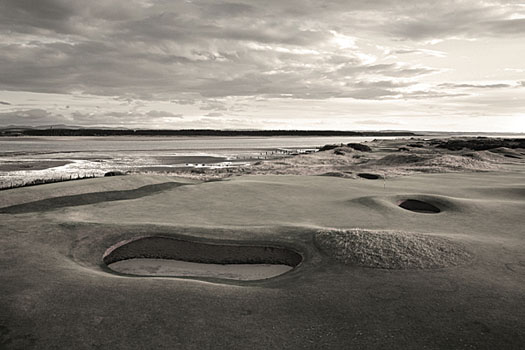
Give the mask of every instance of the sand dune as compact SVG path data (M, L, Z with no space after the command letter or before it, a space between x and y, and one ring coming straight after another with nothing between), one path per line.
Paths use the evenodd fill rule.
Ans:
M248 174L259 175L318 175L354 178L360 173L374 173L390 177L408 175L418 173L438 173L472 171L488 171L507 170L516 165L522 166L525 162L525 158L520 152L520 148L506 148L501 145L515 145L504 141L498 141L486 146L476 139L461 138L449 146L445 141L438 140L428 141L407 139L387 140L378 140L364 144L334 145L325 145L319 153L305 154L274 160L260 161L250 166L227 169L206 169L197 173L183 172L177 175L192 178L204 179L229 177Z

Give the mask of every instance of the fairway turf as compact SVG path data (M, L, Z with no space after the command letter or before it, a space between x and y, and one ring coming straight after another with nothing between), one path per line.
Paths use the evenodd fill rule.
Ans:
M261 349L273 348L312 349L316 348L405 349L437 348L519 349L524 342L525 286L525 236L524 232L525 188L523 173L515 171L416 175L380 181L312 176L243 176L221 181L202 183L166 177L132 176L78 181L78 186L67 183L10 190L1 210L0 324L3 334L2 347L9 349L73 348L82 349L110 347L116 349L167 348L200 349L204 348ZM141 236L157 235L209 242L225 241L247 244L283 246L300 252L304 259L298 267L276 278L254 281L234 281L211 277L170 278L127 276L111 271L102 260L105 251L117 242ZM432 251L433 238L469 255L459 263L403 269L391 269L352 263L318 247L313 237L326 230L356 228L371 231L403 232L403 239L424 239L424 248ZM397 203L407 199L430 202L441 211L434 214L413 212L399 207ZM381 249L362 249L374 254L391 246L388 239L374 239L367 242ZM78 200L79 193L87 193L98 201L86 203ZM34 202L52 199L43 210ZM103 192L111 191L110 201L103 201ZM152 192L130 196L141 188ZM178 186L147 187L172 182Z

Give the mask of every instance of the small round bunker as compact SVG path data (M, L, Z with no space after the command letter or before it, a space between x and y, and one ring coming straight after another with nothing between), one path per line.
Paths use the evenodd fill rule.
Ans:
M425 213L430 214L435 213L439 213L442 211L438 207L430 203L424 201L413 199L406 199L398 202L398 206L406 210L407 210L419 213Z
M381 175L370 173L360 173L356 176L366 179L373 180L381 179L382 177Z

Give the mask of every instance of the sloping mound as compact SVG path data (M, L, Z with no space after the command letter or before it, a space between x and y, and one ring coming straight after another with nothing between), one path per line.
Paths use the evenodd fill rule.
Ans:
M357 229L339 230L332 229L318 231L314 238L315 244L326 254L345 264L367 267L389 269L423 269L448 267L460 265L466 262L471 258L470 254L459 245L439 237L427 235L392 231L376 231Z
M417 163L422 162L427 160L429 158L416 155L405 155L391 154L393 155L388 155L376 161L376 164L380 165L395 166L404 165Z
M490 152L491 153L503 155L505 157L519 159L523 159L523 157L522 153L519 152L513 149L512 149L505 147L501 147L499 148L491 149Z
M494 164L487 160L487 157L479 154L475 154L471 156L451 155L441 155L436 157L432 159L429 159L422 163L422 165L437 169L465 170L482 171L499 169L498 168L497 164Z
M354 150L365 152L371 152L372 150L369 146L358 143L349 143L345 146L355 149Z

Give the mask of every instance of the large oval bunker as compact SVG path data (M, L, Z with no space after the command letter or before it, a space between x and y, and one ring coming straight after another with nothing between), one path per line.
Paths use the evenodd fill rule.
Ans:
M113 271L124 274L143 276L160 276L206 278L215 278L235 280L260 280L278 276L291 270L299 265L302 260L302 255L292 249L268 245L248 245L232 243L199 242L170 237L156 236L141 237L119 242L108 249L103 256L104 263Z

